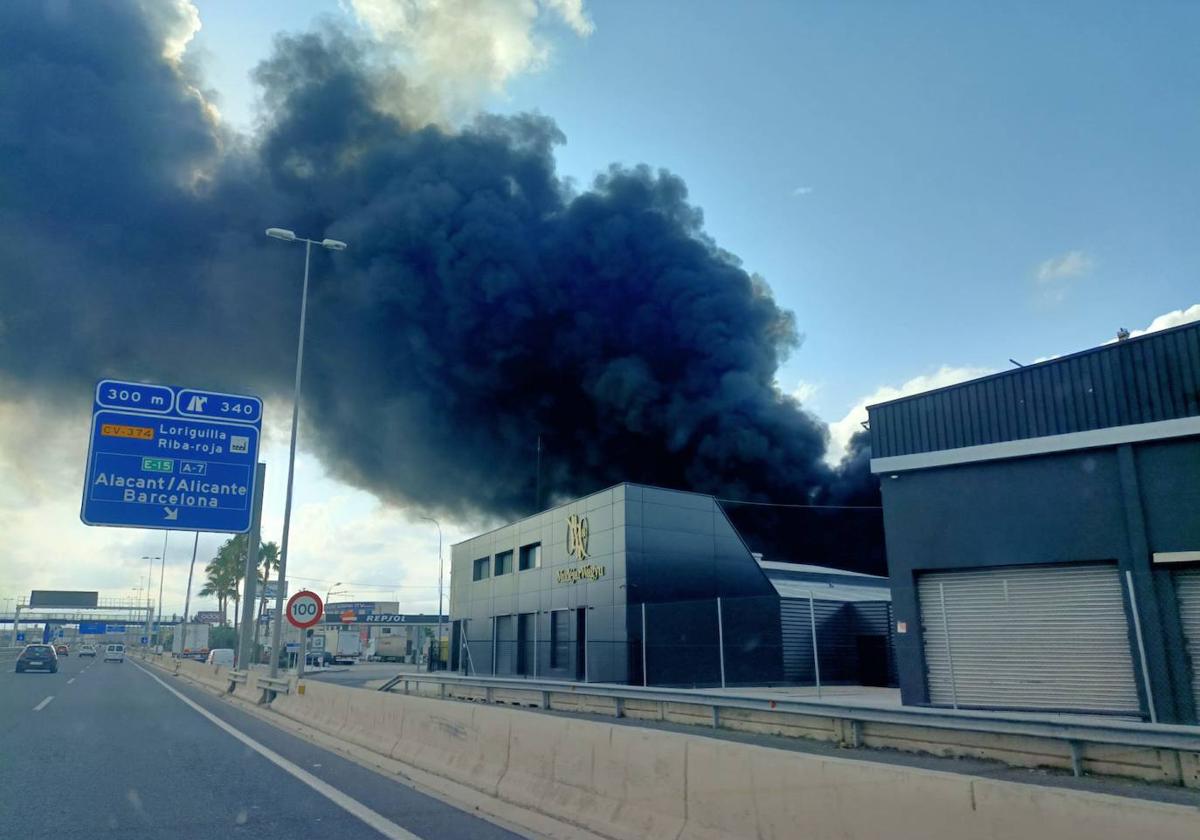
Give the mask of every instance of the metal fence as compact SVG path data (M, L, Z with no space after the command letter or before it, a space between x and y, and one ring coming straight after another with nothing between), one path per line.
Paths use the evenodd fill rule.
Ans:
M487 621L458 622L452 661L455 671L462 674L679 687L721 687L757 685L799 685L820 688L833 685L896 685L896 668L890 636L890 604L884 600L860 603L830 599L818 586L806 598L750 597L644 603L603 609L582 607L499 616Z

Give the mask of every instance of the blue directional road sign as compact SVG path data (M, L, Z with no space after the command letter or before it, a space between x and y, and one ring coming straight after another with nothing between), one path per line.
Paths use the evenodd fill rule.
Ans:
M26 638L25 633L21 632L22 633L17 633L16 637L16 641L20 642L24 642Z
M79 635L99 635L107 633L108 625L104 622L94 621L81 621L79 624Z
M81 516L85 524L172 530L245 533L250 526L262 415L260 398L169 386L102 380L96 389Z

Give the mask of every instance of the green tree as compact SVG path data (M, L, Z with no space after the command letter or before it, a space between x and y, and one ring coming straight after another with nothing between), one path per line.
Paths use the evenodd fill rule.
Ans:
M279 555L279 546L273 541L261 543L259 551L260 590L261 598L256 622L253 635L255 647L257 648L261 619L265 612L267 600L265 584L271 579L272 572L278 573L280 560Z
M243 572L241 560L244 555L244 549L240 550L239 538L235 537L228 540L219 547L216 554L205 567L205 584L199 594L203 597L216 597L218 601L218 608L221 613L221 626L228 625L227 607L231 598L235 604L235 629L237 622L237 604L239 600L239 587ZM240 542L243 546L246 538L240 537Z
M204 566L204 586L200 591L200 598L217 598L217 610L221 612L221 625L228 623L226 608L229 596L233 594L234 582L229 576L229 570L228 565L221 562L220 553L218 556L211 559L208 564Z

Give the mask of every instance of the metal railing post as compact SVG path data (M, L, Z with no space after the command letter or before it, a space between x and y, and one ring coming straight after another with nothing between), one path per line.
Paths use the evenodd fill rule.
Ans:
M939 582L939 597L942 615L942 621L945 638L945 646L948 662L953 708L958 709L956 681L948 622L948 616L945 599L944 588L944 583Z
M726 680L724 650L723 637L723 627L721 597L717 597L716 601L718 625L718 635L719 657L721 687L726 688Z
M812 640L814 663L814 670L817 698L821 697L821 683L819 663L819 652L816 632L815 617L815 597L813 591L809 589L810 621L810 628Z
M641 648L642 646L642 666L643 686L648 686L647 641L647 632L646 605L644 601L641 605L642 631Z
M1151 723L1157 723L1157 719L1154 700L1149 675L1148 665L1140 622L1139 612L1133 584L1132 573L1126 569L1125 574L1138 649L1144 686Z

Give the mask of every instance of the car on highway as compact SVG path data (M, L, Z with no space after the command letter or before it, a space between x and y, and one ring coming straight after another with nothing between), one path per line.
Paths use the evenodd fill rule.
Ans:
M87 656L95 657L97 653L95 645L85 643L79 648L78 656L82 657Z
M125 647L123 644L116 643L106 645L103 660L106 661L112 661L123 662L125 655Z
M306 656L306 665L323 667L332 665L336 662L332 653L328 651L309 651Z
M210 651L207 660L208 665L232 667L235 659L235 653L233 649L223 648L225 649L214 649Z
M58 656L64 656L64 657L69 655L69 649L67 645L59 643L55 645L55 651Z
M58 657L54 647L48 644L28 644L17 657L15 668L17 674L33 668L45 670L55 674L58 670Z

